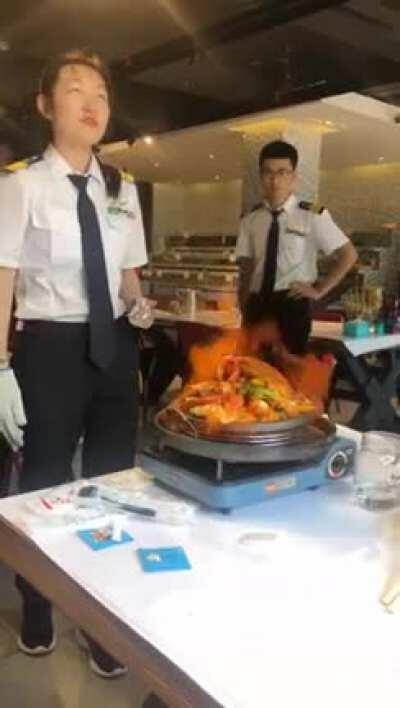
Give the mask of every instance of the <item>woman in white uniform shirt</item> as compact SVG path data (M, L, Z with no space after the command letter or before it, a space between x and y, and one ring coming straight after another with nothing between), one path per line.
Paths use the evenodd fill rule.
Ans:
M135 329L126 316L141 296L136 270L147 261L141 214L136 189L132 181L114 169L100 164L92 150L104 135L109 118L109 79L105 68L97 57L74 51L62 56L49 65L43 75L38 102L39 111L51 124L52 142L41 157L22 165L17 164L5 169L0 179L0 429L14 449L22 447L24 460L20 489L24 492L62 483L71 478L71 463L79 438L83 435L83 476L91 476L130 467L134 462L138 407L137 384L138 359ZM55 644L50 604L24 579L16 578L23 600L23 616L19 648L29 654L49 653ZM121 667L91 641L92 668L106 677L121 674ZM13 360L8 360L7 337L14 295L18 330ZM150 314L145 307L144 320Z

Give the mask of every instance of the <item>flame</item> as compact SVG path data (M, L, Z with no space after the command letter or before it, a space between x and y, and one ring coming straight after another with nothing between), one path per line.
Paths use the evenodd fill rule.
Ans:
M195 383L215 378L219 364L224 357L231 354L240 356L257 355L263 346L273 345L279 342L279 331L275 323L268 322L261 325L246 329L234 329L228 330L213 343L205 345L195 345L190 349L189 356L191 371L190 383Z
M195 345L190 349L189 358L191 372L190 383L198 383L216 378L219 364L224 357L232 354L240 356L259 356L263 350L269 347L275 351L274 363L277 369L283 373L295 390L304 394L315 402L322 413L329 395L330 383L335 363L334 357L326 356L322 360L311 354L300 356L291 355L283 346L281 341L278 326L273 322L266 322L248 329L229 330L214 342L206 345Z

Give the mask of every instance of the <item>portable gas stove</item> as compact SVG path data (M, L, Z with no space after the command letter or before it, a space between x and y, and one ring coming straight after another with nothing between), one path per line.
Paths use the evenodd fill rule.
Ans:
M232 509L315 488L340 479L353 471L356 447L353 441L337 436L335 425L322 418L302 425L282 428L263 434L257 433L227 440L196 438L166 430L156 419L155 423L158 430L157 438L144 449L144 466L162 485L198 501L207 507L227 513Z

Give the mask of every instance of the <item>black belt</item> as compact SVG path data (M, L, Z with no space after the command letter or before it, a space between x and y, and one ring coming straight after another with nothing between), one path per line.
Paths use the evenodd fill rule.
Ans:
M89 321L81 322L58 321L52 320L20 320L17 320L16 329L18 333L22 331L32 333L55 333L60 332L81 333L89 330ZM114 320L114 325L124 320L125 316L124 315Z
M32 333L45 333L56 332L59 330L65 330L81 332L88 328L88 322L65 322L50 320L17 320L17 332L22 331Z

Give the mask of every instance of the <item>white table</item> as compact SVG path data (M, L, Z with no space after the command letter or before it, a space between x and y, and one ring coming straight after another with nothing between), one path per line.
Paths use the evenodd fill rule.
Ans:
M343 323L331 322L313 321L311 336L318 339L323 339L332 340L336 342L341 342L353 356L358 356L371 353L400 347L400 334L376 335L371 335L370 337L356 338L343 337Z
M90 551L68 530L37 534L33 546L30 540L32 577L34 559L41 562L50 584L55 569L62 569L64 582L72 582L86 591L85 612L92 605L102 609L110 641L110 615L119 624L120 642L110 642L119 657L126 660L131 649L147 677L176 705L210 708L218 704L228 708L346 708L351 706L397 708L400 703L400 621L384 612L378 601L387 570L380 546L382 518L353 506L351 499L351 483L341 481L318 490L275 500L241 510L227 517L199 511L193 525L186 527L165 527L148 522L132 521L130 528L140 546L182 544L191 559L193 571L171 574L143 575L130 545L96 554ZM0 556L15 568L22 570L21 540L25 534L17 529L24 497L16 497L0 501ZM277 539L269 554L244 549L238 540L249 531L276 531ZM56 591L48 593L76 620L75 603L68 603L59 577ZM147 656L140 642L154 648L156 657ZM97 615L96 636L101 639L101 614ZM18 542L10 550L10 528Z

